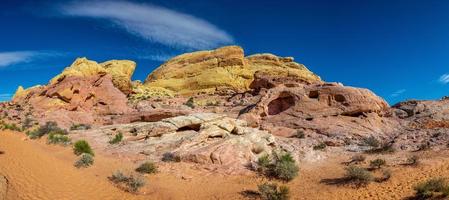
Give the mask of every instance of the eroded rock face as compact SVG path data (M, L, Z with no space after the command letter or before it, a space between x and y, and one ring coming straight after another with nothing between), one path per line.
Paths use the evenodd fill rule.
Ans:
M72 133L74 138L87 138L94 147L124 154L134 154L143 153L150 156L153 159L160 160L163 154L169 153L185 162L191 162L209 165L215 165L235 170L234 173L244 170L251 162L256 160L259 156L266 153L270 154L272 149L276 146L275 140L273 136L267 132L252 128L246 126L246 122L221 115L212 113L196 113L193 114L164 119L156 122L141 122L137 123L106 126L91 130L82 132L76 131ZM108 149L109 144L108 140L120 131L125 135L125 144L118 149Z
M308 70L304 65L296 63L291 57L284 58L269 54L258 54L244 58L243 48L236 46L229 46L210 51L202 51L184 54L173 58L162 65L148 76L144 85L151 88L154 87L164 88L182 94L211 93L226 93L227 91L242 92L248 90L250 84L253 80L255 71L263 71L268 74L282 76L293 76L305 82L320 82L320 78Z
M5 200L6 198L7 191L8 187L8 181L4 176L0 175L0 200Z
M271 76L258 76L252 85L255 90L259 91L260 99L257 103L241 111L240 118L246 120L253 126L258 126L273 133L273 134L283 136L293 135L296 130L312 130L317 133L325 136L328 140L336 145L343 145L348 140L370 135L384 135L393 134L395 130L396 121L384 116L390 106L382 99L367 89L348 87L338 83L328 83L306 84L288 78L284 81L278 77L273 79Z

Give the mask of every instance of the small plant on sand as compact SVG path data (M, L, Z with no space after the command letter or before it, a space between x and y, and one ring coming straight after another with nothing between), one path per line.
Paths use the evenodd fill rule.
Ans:
M94 156L94 153L87 141L84 140L80 140L76 142L73 147L74 153L76 155L80 155L84 153L89 154L93 156Z
M109 178L109 180L125 189L126 191L131 192L136 192L142 187L145 185L145 182L143 178L136 176L131 175L129 176L124 175L122 172L118 171L115 171Z
M294 179L298 174L299 168L296 163L294 159L291 155L290 153L286 153L282 155L276 155L275 158L275 164L273 169L274 175L275 177L285 181L290 181Z
M377 158L379 159L371 160L370 163L370 167L377 169L378 169L385 165L386 163L387 162L383 159Z
M323 150L327 147L326 143L322 142L318 144L314 146L313 145L313 150Z
M365 161L366 159L366 157L365 156L361 154L356 154L358 155L355 155L352 157L350 162L352 163L356 163L357 164Z
M371 137L364 138L363 143L363 144L372 148L378 148L380 145L380 141L376 138L373 136L369 136Z
M390 179L391 178L391 174L392 174L390 170L388 169L384 169L386 170L383 170L381 175L380 177L376 177L375 180L375 181L380 183L383 182L384 182Z
M140 173L144 173L149 174L158 172L157 171L157 166L152 162L147 161L147 162L142 163L139 167L134 170Z
M70 130L87 130L91 128L92 127L88 124L73 124L70 128Z
M185 102L187 103L183 104L193 109L194 107L195 109L195 103L193 97L191 97Z
M280 188L277 184L273 183L265 183L258 186L258 190L260 195L263 200L286 200L290 199L289 190L289 188L285 186L280 186Z
M32 127L34 123L34 121L31 117L27 116L22 122L22 130L26 130Z
M121 142L123 138L123 134L120 132L114 136L115 137L108 142L111 144L116 144Z
M94 159L92 155L86 153L82 153L84 154L81 154L80 158L74 163L74 166L78 168L84 167L88 167L94 163Z
M374 178L372 174L367 170L363 168L355 166L350 166L346 168L346 174L345 176L347 180L352 182L356 184L358 186L365 185L374 180Z
M48 144L59 144L66 145L70 144L71 140L67 135L65 135L59 134L55 132L50 132L48 136L47 141Z
M421 199L425 199L433 197L439 195L446 197L449 195L449 185L446 179L442 178L432 178L424 182L417 184L414 188L416 195L417 198Z
M162 159L163 162L181 162L181 158L178 156L170 152L167 152L163 154Z
M37 129L33 131L29 132L29 137L32 139L36 139L41 137L52 132L56 134L65 135L67 134L67 131L62 129L58 127L57 123L52 121L50 121L45 124L41 126Z
M271 176L285 181L290 181L294 179L298 174L299 168L290 153L273 153L273 159L268 155L264 155L260 157L257 162L257 171L267 176Z
M419 157L415 155L411 155L413 156L408 157L406 161L405 165L414 166L420 165L419 164Z

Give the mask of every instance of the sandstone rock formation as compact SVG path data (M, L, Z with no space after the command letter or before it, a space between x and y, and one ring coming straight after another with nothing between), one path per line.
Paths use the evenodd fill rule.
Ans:
M7 191L8 187L8 181L4 176L0 175L0 200L5 200L6 198Z
M105 149L113 153L129 154L134 155L141 153L149 156L153 159L160 160L165 155L169 154L176 157L182 161L213 165L217 165L217 167L225 167L236 173L243 170L260 156L267 153L270 154L276 144L273 136L267 132L253 128L247 127L245 122L217 114L209 113L196 113L193 114L164 119L156 122L142 122L130 124L113 125L101 127L87 131L75 131L71 133L72 137L88 139L91 144L96 148ZM125 143L119 148L110 149L109 139L119 132L125 134Z
M237 46L229 46L214 50L189 53L174 57L162 65L149 75L145 82L145 86L150 87L158 87L167 89L182 94L212 93L217 92L222 93L228 90L241 92L246 91L253 79L255 71L263 71L271 75L288 76L294 77L307 83L316 82L320 82L320 78L308 70L304 65L296 63L291 57L282 58L271 54L258 54L244 58L243 49Z
M250 86L259 92L260 98L258 102L242 110L240 118L246 120L254 126L259 126L271 132L276 135L287 136L294 136L298 130L312 130L317 134L322 135L324 140L328 140L335 145L344 145L348 140L360 138L362 136L375 135L386 136L394 134L397 122L385 116L389 105L381 98L377 96L369 90L344 86L338 83L326 83L302 84L290 78L275 77L259 74Z

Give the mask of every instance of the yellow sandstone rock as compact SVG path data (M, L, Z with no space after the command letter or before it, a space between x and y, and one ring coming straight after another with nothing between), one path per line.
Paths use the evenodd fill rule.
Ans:
M132 91L131 78L134 72L136 65L135 61L123 60L113 60L98 64L97 62L89 60L86 58L77 58L71 66L65 68L63 72L52 79L51 78L50 84L55 84L67 77L74 76L87 77L103 73L106 74L111 74L114 86L121 90L123 93L128 94Z
M263 71L269 75L292 76L309 83L316 82L321 82L320 77L314 74L303 65L293 61L293 58L289 57L284 58L269 54L258 54L244 58L244 53L242 48L238 46L227 46L215 50L207 51L201 51L179 55L171 59L162 65L150 74L145 81L144 86L149 87L153 87L164 88L180 94L186 95L196 93L207 93L222 92L228 90L238 91L240 92L248 90L256 71Z

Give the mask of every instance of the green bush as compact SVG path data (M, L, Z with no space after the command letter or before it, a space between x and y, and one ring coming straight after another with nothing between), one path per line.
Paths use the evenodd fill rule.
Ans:
M298 174L299 168L296 164L295 161L291 155L292 154L287 153L277 158L274 169L273 171L275 176L280 179L286 181L290 181L294 179Z
M296 138L302 139L305 138L305 134L303 130L297 130L296 134Z
M449 194L449 185L445 178L432 178L424 182L422 182L415 186L414 189L418 198L423 199L429 198L437 195L438 194L443 195L441 196L447 197Z
M126 182L128 179L128 177L124 175L121 171L117 171L113 173L109 178L112 182L117 183Z
M323 150L328 146L323 142L322 142L317 145L313 146L313 150Z
M294 179L298 174L299 170L299 168L296 163L296 162L290 153L278 154L280 153L274 153L273 156L275 158L271 159L269 155L264 155L259 158L257 162L257 170L261 173L267 176L272 176L278 179L280 179L286 181L290 181Z
M260 195L263 200L286 200L290 199L289 190L289 188L285 186L282 186L278 187L278 185L274 183L265 183L263 184L258 186L258 190Z
M91 126L87 124L73 124L70 128L70 130L87 130L91 128Z
M89 154L93 156L94 156L94 153L87 141L84 140L80 140L76 142L73 147L74 153L76 155L80 155L84 153Z
M22 124L22 130L26 130L32 127L34 123L34 120L31 118L27 116L23 121Z
M146 162L142 164L137 168L134 170L140 173L144 173L149 174L158 172L157 171L157 166L152 162Z
M114 136L115 137L108 142L111 144L116 144L121 142L123 138L123 134L120 132Z
M57 123L52 121L48 121L50 122L46 122L46 124L41 126L37 129L33 131L29 132L29 137L32 139L36 139L41 137L52 132L55 134L67 135L67 131L62 129L58 127Z
M368 146L372 148L378 148L380 145L380 141L376 138L373 136L369 136L371 137L364 138L364 140L363 141L364 145Z
M380 168L386 164L386 161L383 159L379 159L380 158L370 161L370 167L379 169Z
M358 185L362 185L367 184L372 181L374 180L374 178L372 174L367 170L366 169L355 166L350 166L346 168L346 174L345 176L348 180L353 182L357 184Z
M84 153L80 156L79 160L76 161L74 165L75 167L79 168L84 167L88 167L94 163L94 159L92 155L90 154Z
M63 135L56 132L50 132L47 139L47 143L52 144L59 144L66 145L70 144L71 140L67 135Z
M265 174L266 173L270 170L272 162L268 154L265 154L258 158L257 163L257 170L261 173Z
M15 124L12 123L10 124L3 121L1 121L0 124L0 129L3 130L21 131L23 130Z

